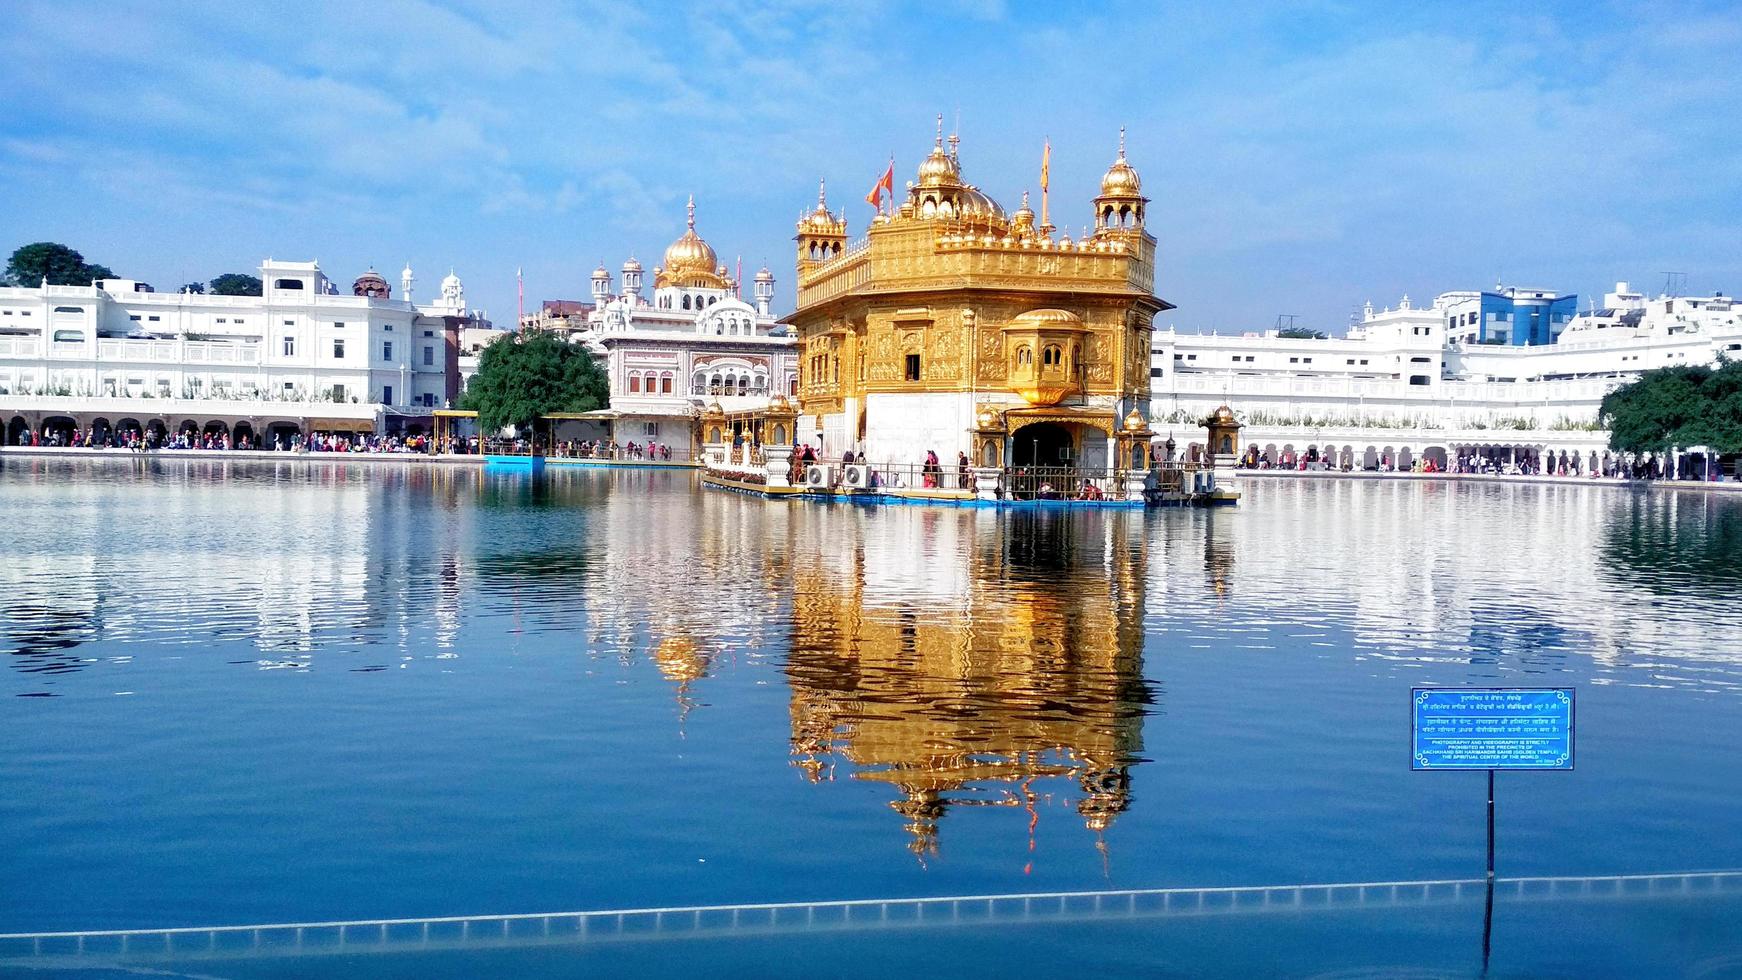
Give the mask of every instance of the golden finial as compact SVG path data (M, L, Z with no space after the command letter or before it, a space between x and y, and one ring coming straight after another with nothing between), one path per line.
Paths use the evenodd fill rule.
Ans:
M941 149L943 144L942 115L940 112L936 117L936 134L934 146Z
M952 133L948 139L950 146L949 156L954 160L959 158L959 144L960 140L958 134Z
M823 178L819 178L819 187L818 210L826 210L826 180Z
M1120 127L1118 154L1118 160L1125 160L1125 135L1126 131L1124 126Z
M695 226L695 206L693 192L689 197L687 207L687 220L689 230L693 231Z

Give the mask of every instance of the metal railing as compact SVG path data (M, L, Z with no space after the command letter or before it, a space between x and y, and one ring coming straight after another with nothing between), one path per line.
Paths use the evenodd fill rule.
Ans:
M1484 901L1488 892L1484 878L1121 890L669 907L547 913L278 923L254 925L0 934L0 967L65 966L71 962L130 963L404 952L872 930L1223 915L1406 908ZM1499 878L1494 883L1494 899L1506 902L1742 898L1742 869L1680 873L1599 876Z

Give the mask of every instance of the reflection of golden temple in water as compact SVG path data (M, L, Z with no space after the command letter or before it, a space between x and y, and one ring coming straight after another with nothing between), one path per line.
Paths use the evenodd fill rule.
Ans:
M1030 848L1039 804L1051 798L1072 799L1081 822L1098 837L1130 803L1129 770L1140 750L1143 711L1151 697L1142 676L1144 541L1141 517L1036 513L1005 516L963 511L913 515L921 542L825 526L817 529L835 546L820 551L796 547L792 644L789 660L793 760L813 783L833 777L835 752L853 766L853 778L886 783L899 795L890 805L904 817L912 851L922 856L938 849L939 822L953 806L1010 806L1030 809ZM847 510L842 522L856 525L863 515Z

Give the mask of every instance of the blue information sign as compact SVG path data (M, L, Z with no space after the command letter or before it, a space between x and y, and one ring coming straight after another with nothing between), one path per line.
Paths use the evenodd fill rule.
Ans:
M1417 688L1412 690L1412 769L1421 770L1570 770L1574 768L1574 689L1548 689Z

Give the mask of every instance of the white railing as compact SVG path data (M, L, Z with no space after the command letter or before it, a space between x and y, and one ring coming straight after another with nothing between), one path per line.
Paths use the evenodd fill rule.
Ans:
M102 964L407 952L668 940L672 939L971 926L1024 926L1037 923L1276 913L1289 914L1426 907L1485 901L1490 889L1483 878L1316 884L1145 889L642 908L572 912L278 923L254 925L0 934L0 967L33 968L83 961ZM1493 897L1502 902L1688 900L1742 896L1742 871L1729 871L1607 876L1501 878L1493 881Z

